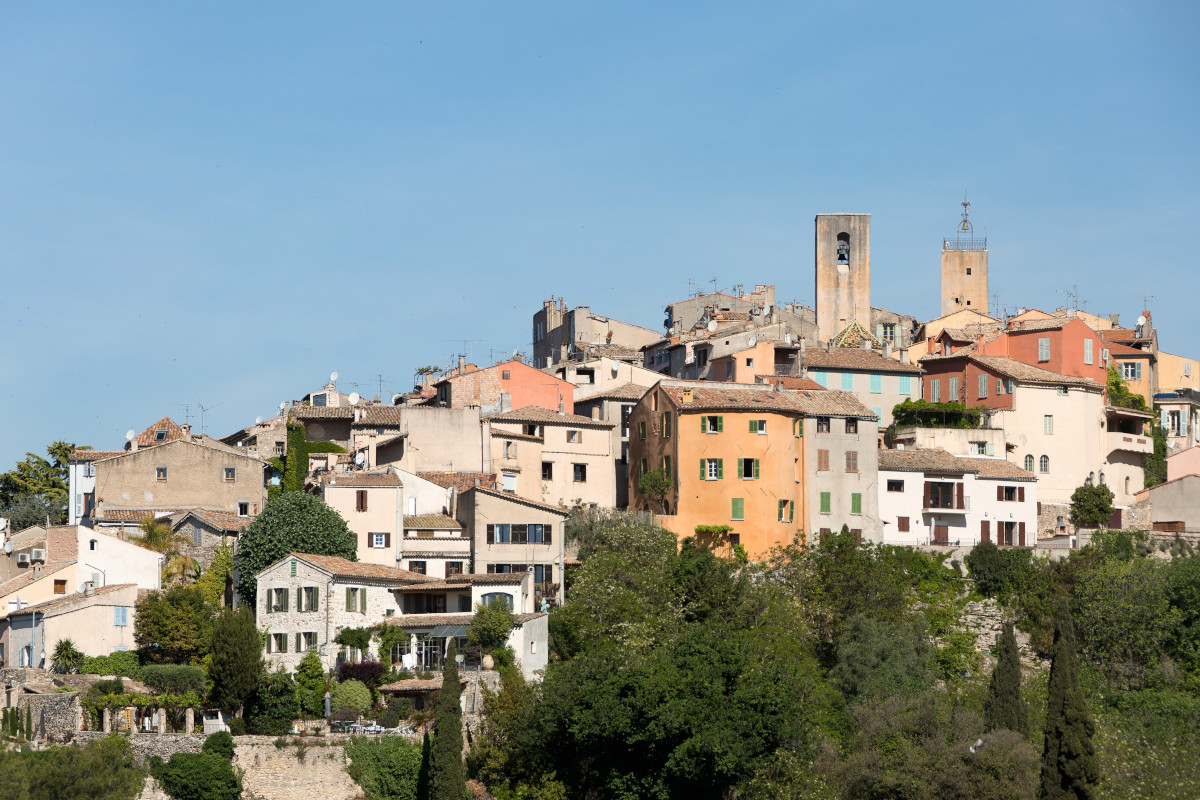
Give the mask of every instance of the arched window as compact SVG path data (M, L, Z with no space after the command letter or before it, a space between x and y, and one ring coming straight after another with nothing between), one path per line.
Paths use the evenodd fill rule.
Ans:
M1130 494L1130 479L1127 475L1124 480L1124 490L1125 494Z
M1024 463L1024 467L1026 471L1032 472L1034 471L1035 461L1034 457L1030 454L1025 456Z
M513 600L511 594L500 592L493 592L485 594L481 597L481 601L485 606L490 605L493 601L498 599L506 605L511 612L513 605Z
M847 233L839 233L837 237L837 264L849 266L849 253L850 249L849 236Z
M1039 470L1042 473L1048 473L1050 469L1050 461L1048 455L1042 455L1040 459Z
M1095 475L1094 471L1089 473L1088 477L1085 480L1085 485L1090 486L1094 484Z
M1099 481L1100 485L1106 485L1105 473L1102 470L1099 474Z
M89 542L89 550L94 551L96 550L97 540L91 539Z

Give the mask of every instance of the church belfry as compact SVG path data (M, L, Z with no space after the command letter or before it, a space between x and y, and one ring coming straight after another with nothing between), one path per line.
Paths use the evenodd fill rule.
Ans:
M815 304L819 340L828 341L854 321L869 328L871 323L870 284L870 214L818 214L815 219Z
M954 237L944 239L941 260L941 316L969 308L984 314L988 314L988 253L986 237L975 237L973 223L969 220L970 203L964 200L962 216Z

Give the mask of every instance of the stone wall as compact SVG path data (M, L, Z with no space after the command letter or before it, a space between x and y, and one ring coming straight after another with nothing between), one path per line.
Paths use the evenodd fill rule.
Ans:
M140 766L150 757L155 755L167 761L173 753L199 753L206 738L204 734L176 734L136 733L128 736L135 764ZM82 746L91 741L103 738L112 734L96 731L84 731L76 734L73 740L76 744Z
M1148 499L1133 504L1122 510L1122 528L1130 530L1148 531L1152 529L1152 502Z
M24 713L24 708L30 708L33 727L33 738L55 743L69 742L82 729L83 715L77 691L51 694L21 694L16 701L16 706Z
M276 740L266 737L247 737L236 738L234 765L244 770L243 783L243 797L247 800L293 800L298 797L319 798L323 800L352 800L363 796L362 789L347 775L345 751L343 745L290 739L282 746L276 746Z
M1039 506L1037 529L1039 538L1064 534L1073 534L1075 529L1070 520L1070 508L1069 504L1041 502ZM1061 528L1058 523L1060 516L1062 521Z

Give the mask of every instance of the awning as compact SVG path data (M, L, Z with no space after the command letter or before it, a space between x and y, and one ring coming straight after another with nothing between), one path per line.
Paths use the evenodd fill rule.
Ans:
M466 630L466 626L456 625L441 625L433 628L429 636L446 638L453 637L464 637L467 635Z

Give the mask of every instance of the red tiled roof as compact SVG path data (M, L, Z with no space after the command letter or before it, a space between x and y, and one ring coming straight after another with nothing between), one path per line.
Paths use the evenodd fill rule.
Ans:
M320 569L338 577L346 577L409 582L426 582L435 580L424 575L388 566L359 562L354 562L339 557L297 553L293 553L289 556L301 559Z
M461 530L462 526L458 521L451 517L439 514L426 514L424 515L403 516L403 525L406 530Z
M523 408L501 413L491 414L487 418L494 422L529 422L543 424L557 424L612 428L615 424L572 414L560 414L555 411L538 406L529 406Z
M875 419L876 415L859 401L852 393L832 390L806 391L781 390L766 384L743 384L710 382L680 383L663 381L660 385L664 392L681 412L699 412L713 410L752 411L773 411L781 413L794 413L809 416L830 416ZM691 390L691 402L685 403L683 397L685 388Z
M906 364L884 356L875 350L865 350L858 348L839 348L830 350L810 349L803 351L802 362L804 367L836 368L846 370L856 370L897 373L922 373L921 367L911 364Z
M442 580L437 580L422 584L402 588L397 590L401 592L436 591L454 590L459 591L467 590L474 585L489 585L520 584L524 579L526 573L485 573L481 574L465 574L453 576Z
M933 472L955 474L974 474L981 478L1020 481L1036 481L1036 476L1012 463L1001 459L957 457L940 448L916 448L901 450L879 450L879 471L892 471Z
M631 383L625 383L620 385L582 396L576 396L574 401L576 405L599 399L638 400L648 391L647 387L641 386Z
M10 612L10 616L18 613L23 614L29 611L34 611L41 613L52 611L75 602L81 604L95 597L101 597L122 590L136 588L137 584L120 584L101 587L95 589L92 595L87 595L81 592L77 592L61 597L26 606L19 611Z
M335 473L328 475L324 485L346 488L399 487L403 485L399 477L393 473L355 473Z
M1053 317L1048 319L1039 319L1017 320L1010 321L1008 331L1014 333L1055 330L1059 330L1072 322L1074 318L1061 318Z
M507 492L499 491L492 489L486 489L482 487L473 487L467 491L472 491L513 502L523 504L540 509L554 512L566 517L570 515L569 511L561 507L547 504L532 500Z
M233 513L200 509L192 509L176 514L171 527L176 527L188 517L193 516L208 525L219 531L242 531L249 527L254 518L239 516Z
M83 450L81 449L72 451L69 457L69 462L88 462L101 460L125 454L125 451L113 451Z
M57 563L47 563L42 569L40 575L35 577L32 566L25 573L0 584L0 598L19 591L34 583L59 572L73 565L75 561L71 560ZM7 613L7 609L0 609L0 617Z
M756 382L760 384L767 384L773 386L779 386L786 389L793 390L798 390L821 391L825 388L818 383L808 378L793 376L756 375Z
M398 627L407 628L435 627L445 625L469 625L474 615L470 613L462 613L438 614L411 614L399 616L388 617L383 620L383 624L394 625ZM529 621L547 615L540 613L516 614L516 625L521 625Z
M428 692L441 689L443 682L443 678L432 678L430 679L406 679L379 686L379 692ZM460 676L460 684L466 684L468 680L466 676Z
M173 441L183 438L184 434L183 428L168 417L166 416L144 430L135 438L139 448L148 447ZM157 439L157 433L160 429L166 432L163 439ZM131 445L127 443L125 449L130 451Z
M483 473L451 472L417 472L418 476L423 479L445 488L454 488L460 494L475 486L477 481L483 488L492 488L496 482L496 474Z
M1057 373L1005 357L997 356L970 356L971 360L993 371L1014 379L1020 382L1029 383L1076 386L1103 389L1105 385L1086 379Z

